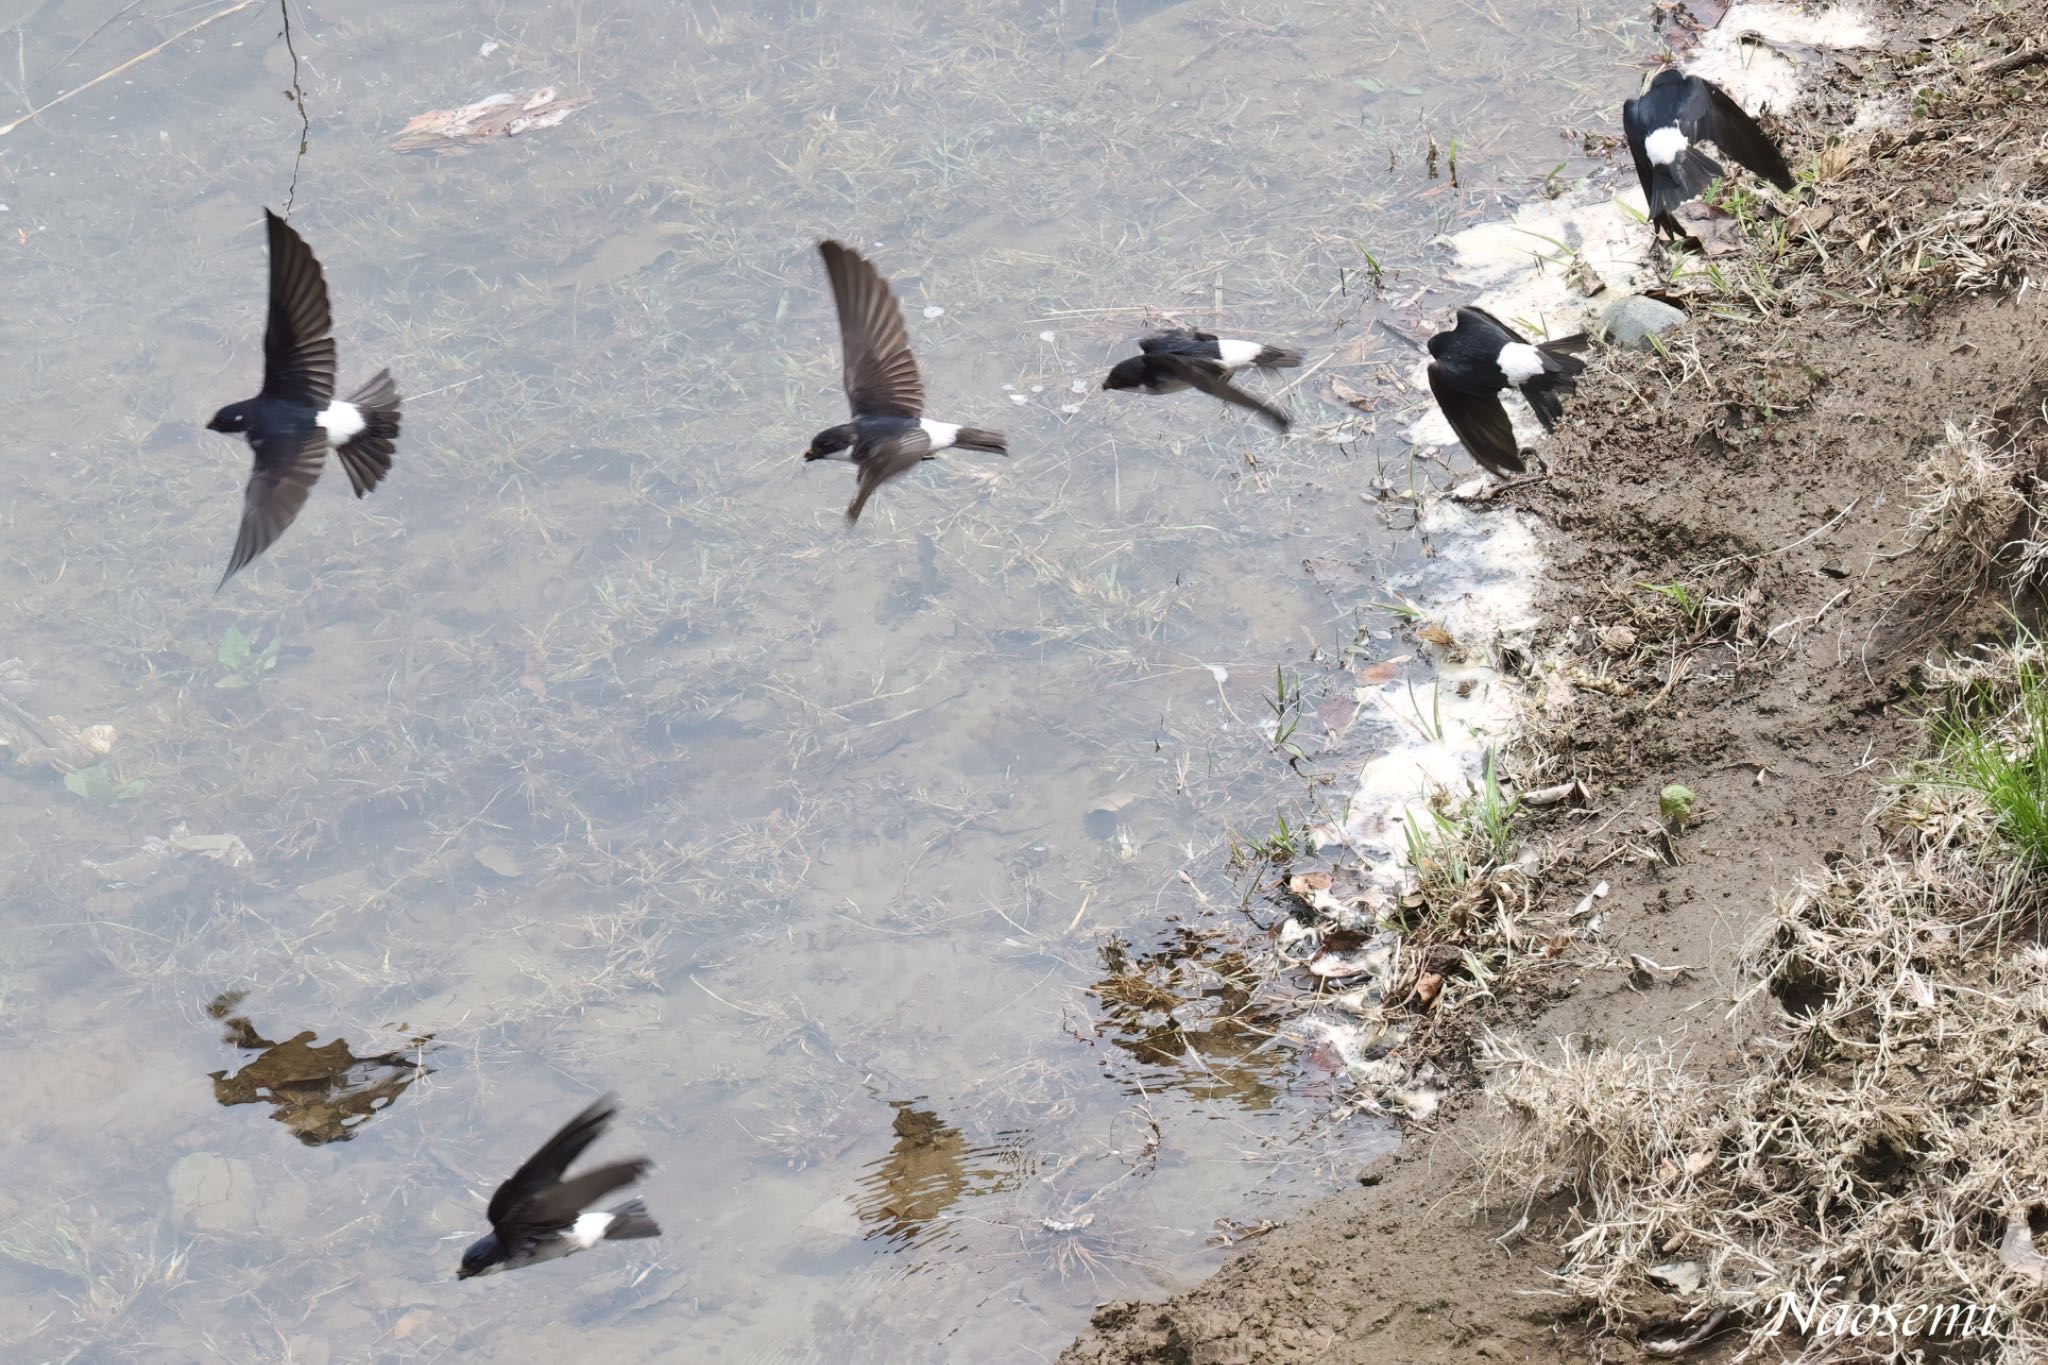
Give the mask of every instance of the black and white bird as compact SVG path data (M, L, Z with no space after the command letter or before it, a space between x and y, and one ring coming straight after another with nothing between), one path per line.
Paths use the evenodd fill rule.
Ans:
M612 1096L595 1101L560 1130L495 1191L486 1212L493 1230L464 1251L457 1277L463 1279L544 1262L589 1249L600 1241L650 1238L661 1232L638 1198L602 1210L589 1207L613 1191L638 1181L652 1166L644 1157L610 1164L565 1180L564 1172L604 1130L617 1108Z
M264 344L265 371L261 389L254 398L222 407L207 424L211 431L244 435L255 453L238 536L221 585L273 543L299 514L331 448L347 472L358 499L376 487L389 471L400 430L400 396L388 370L381 370L346 400L334 400L337 366L327 290L319 263L298 233L266 208L269 254L269 302Z
M1193 388L1256 413L1284 433L1291 421L1283 412L1229 382L1229 377L1247 368L1276 369L1301 365L1302 353L1243 340L1225 338L1192 329L1180 328L1163 331L1139 340L1141 355L1124 359L1112 367L1101 387L1107 390L1138 390L1157 395Z
M1430 337L1428 381L1436 402L1469 455L1490 472L1504 479L1527 471L1500 393L1511 386L1522 393L1548 432L1563 415L1559 393L1572 389L1585 364L1576 354L1586 348L1588 338L1582 333L1533 345L1512 328L1481 308L1466 306L1457 310L1455 328Z
M1642 95L1624 102L1623 117L1627 141L1648 203L1650 216L1660 230L1682 238L1685 234L1671 215L1683 204L1698 197L1723 171L1723 167L1697 145L1709 140L1739 164L1785 191L1792 188L1795 180L1781 153L1757 122L1713 82L1668 67L1658 73Z
M867 259L836 241L824 240L818 246L831 284L840 323L843 357L843 382L854 420L817 432L802 456L806 460L845 460L857 467L858 489L845 514L849 525L857 521L867 501L881 484L954 447L1007 455L1007 440L1002 432L935 421L923 416L925 395L899 306L887 282Z

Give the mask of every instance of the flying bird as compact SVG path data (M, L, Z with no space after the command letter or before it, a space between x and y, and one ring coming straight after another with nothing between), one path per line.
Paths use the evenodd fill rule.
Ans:
M617 1108L613 1097L600 1097L555 1134L494 1193L486 1212L493 1230L465 1250L457 1276L458 1280L548 1261L588 1249L601 1241L652 1238L661 1232L639 1199L633 1199L603 1211L589 1207L599 1199L640 1179L652 1166L648 1160L639 1158L603 1166L565 1180L564 1171L601 1135Z
M1254 411L1284 433L1291 426L1290 419L1278 409L1230 383L1229 377L1247 368L1272 369L1300 366L1303 358L1299 352L1272 347L1255 342L1225 338L1192 329L1170 329L1139 340L1140 355L1117 362L1101 385L1107 390L1140 390L1157 395L1194 388L1221 400Z
M1679 237L1686 235L1671 215L1683 204L1699 196L1724 168L1696 144L1710 140L1739 164L1787 191L1795 181L1781 153L1757 122L1716 84L1668 67L1658 73L1642 96L1624 101L1623 119L1629 147L1649 205L1650 216L1660 230Z
M390 469L400 426L400 397L388 370L381 370L346 400L334 400L337 366L326 285L319 262L295 230L266 208L269 254L269 302L264 344L265 369L262 387L256 397L221 408L208 423L209 430L246 436L255 456L237 539L220 586L269 547L296 518L320 473L330 446L344 467L358 499L377 486Z
M843 382L854 420L817 432L803 454L804 460L846 460L856 467L859 489L844 513L849 525L856 522L869 499L883 483L954 447L1007 455L1007 440L1002 432L934 421L923 416L925 396L901 312L888 283L868 260L837 241L824 240L818 246L832 288L840 324L843 356Z
M1468 306L1457 310L1455 328L1430 337L1428 380L1436 402L1467 452L1488 471L1504 479L1527 470L1499 393L1513 386L1525 397L1548 432L1563 415L1559 392L1572 389L1585 364L1577 356L1588 344L1583 333L1534 345L1485 310Z

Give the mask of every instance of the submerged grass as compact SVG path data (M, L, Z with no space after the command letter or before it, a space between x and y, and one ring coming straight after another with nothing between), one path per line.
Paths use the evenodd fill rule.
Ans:
M1534 131L1414 92L1364 99L1356 54L1435 43L1445 21L1424 9L1313 4L1279 20L1227 7L1124 24L1116 6L989 4L789 22L774 6L495 6L486 53L395 8L336 15L304 51L316 124L297 214L326 263L348 359L390 362L413 394L395 482L357 505L329 485L259 569L207 600L247 457L184 429L194 383L251 371L262 309L249 226L301 124L251 58L265 38L137 73L164 126L44 124L73 160L10 216L25 223L14 326L50 383L0 397L26 449L17 505L54 514L11 539L12 653L28 660L29 701L121 727L113 800L9 803L28 855L6 870L6 910L66 949L10 965L9 1011L26 1020L80 995L120 1003L63 1043L92 1057L134 1054L125 1021L162 1019L243 980L321 1031L428 1027L476 1079L472 1102L533 1099L520 1078L627 1059L672 1096L655 1118L720 1153L736 1107L807 1165L855 1162L871 1073L939 1071L927 1037L960 921L1021 922L1025 947L1060 968L1054 927L1147 925L1217 861L1213 831L1267 792L1253 728L1162 686L1194 651L1285 658L1322 600L1272 585L1287 496L1322 507L1346 455L1314 441L1260 442L1194 403L1065 408L1119 345L1157 316L1348 345L1364 220L1372 284L1409 296L1434 272L1435 233L1489 211L1507 148L1612 104L1584 70L1591 33L1609 54L1640 50L1647 24L1594 11L1515 44L1474 43L1459 61L1564 88ZM921 470L844 537L844 483L796 464L803 438L841 405L835 332L809 239L828 231L868 244L899 286L936 406L1015 431L1015 462ZM445 161L393 160L383 122L502 86L551 83L599 102L563 127ZM224 1359L275 1356L263 1311L223 1322L199 1296L161 1296L106 1317L55 1307L30 1350L205 1344ZM994 1084L977 1098L982 1126L1086 1124L1095 1062L1055 1031L1037 960L1029 974L984 970L1006 1044L1059 1057L1062 1086L1040 1106ZM240 1301L310 1305L292 1331L346 1333L373 1294L299 1290L330 1246L307 1229L249 1238L269 1268L226 1280ZM352 1231L380 1273L424 1232L450 1173L375 1153L388 1199ZM1155 856L1068 836L1070 789L1110 771L1156 809ZM753 1303L772 1232L748 1232L737 1255L676 1252L708 1302ZM96 1169L109 1209L153 1209L163 1190L155 1130ZM244 840L256 866L126 859L177 822ZM1129 1242L1129 1201L1104 1197L1049 1255ZM169 279L112 227L142 213L200 270ZM706 1326L731 1354L782 1350L787 1315ZM1227 1090L1252 1096L1286 1061L1250 1037ZM1202 1056L1162 1050L1145 1075L1216 1087ZM1275 745L1300 747L1301 695L1281 678ZM1301 819L1277 823L1257 856L1295 857L1312 844ZM122 412L85 436L72 414L101 408L109 366L123 387ZM1423 148L1448 142L1462 187L1428 180ZM67 1178L50 1141L25 1158L24 1180ZM63 352L76 317L93 317L90 366ZM188 1065L173 1027L137 1066ZM231 1140L179 1111L177 1144ZM392 54L367 86L344 52ZM1337 367L1390 385L1355 347ZM105 212L113 186L159 196ZM146 318L191 318L167 346ZM106 265L88 278L65 263L79 247ZM242 98L191 103L195 79Z

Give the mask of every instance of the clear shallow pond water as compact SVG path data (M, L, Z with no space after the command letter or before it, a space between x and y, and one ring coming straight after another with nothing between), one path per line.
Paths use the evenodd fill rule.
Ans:
M1343 1181L1388 1135L1367 1122L1320 1126L1332 1078L1270 1035L1280 1000L1249 985L1229 838L1343 799L1295 775L1267 740L1276 667L1305 682L1311 758L1348 719L1345 662L1402 654L1383 581L1430 571L1401 494L1448 476L1400 447L1413 360L1371 322L1425 332L1445 308L1432 238L1596 168L1560 128L1606 129L1652 39L1633 0L1546 14L1418 4L814 6L520 1L493 6L293 7L311 135L292 216L327 268L346 387L388 363L410 397L396 474L360 504L332 471L286 538L217 597L247 455L200 424L256 382L265 276L259 208L285 201L300 133L275 6L236 12L0 139L0 413L10 480L0 503L0 726L29 761L0 763L0 1072L0 1349L15 1360L1043 1360L1105 1299L1163 1292L1212 1268L1230 1235ZM1014 454L930 466L885 490L848 535L846 469L798 463L809 433L842 415L836 328L812 242L833 233L868 250L899 288L936 414L1009 430ZM491 1187L593 1092L627 1104L601 1154L653 1157L643 1193L669 1235L501 1279L451 1282ZM1291 392L1293 439L1201 402L1094 392L1153 310L1304 348L1321 367ZM0 0L8 118L228 7ZM547 85L594 101L558 127L436 158L389 148L413 114Z

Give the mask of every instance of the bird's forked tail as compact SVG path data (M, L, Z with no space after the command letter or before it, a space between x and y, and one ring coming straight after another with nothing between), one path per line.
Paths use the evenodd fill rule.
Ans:
M660 1228L648 1213L642 1200L635 1198L607 1210L613 1217L604 1234L605 1240L628 1240L654 1237L660 1235Z
M1003 432L962 426L955 437L954 444L959 447L992 453L1008 455L1007 440Z
M1577 378L1587 366L1579 354L1589 346L1589 338L1584 332L1536 344L1536 349L1543 362L1543 372L1523 382L1519 387L1546 430L1553 430L1562 416L1561 392L1573 390Z
M364 424L362 429L336 449L336 454L346 470L358 498L375 488L390 469L401 425L400 394L388 370L381 370L345 401L357 409Z
M1671 162L1653 166L1647 195L1651 219L1665 218L1685 203L1699 197L1725 171L1720 163L1696 146L1686 146Z

